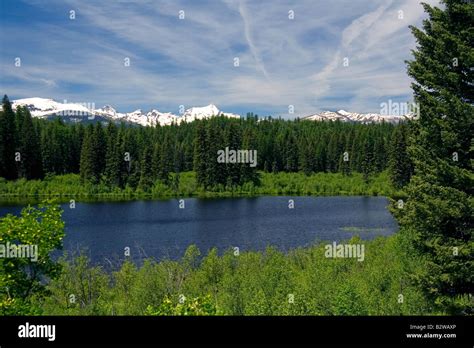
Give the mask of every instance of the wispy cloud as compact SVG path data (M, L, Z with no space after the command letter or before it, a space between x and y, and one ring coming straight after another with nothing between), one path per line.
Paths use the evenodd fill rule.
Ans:
M265 77L269 80L269 77L267 72L263 61L259 54L258 50L253 41L250 26L249 20L245 3L245 0L240 0L239 5L239 12L242 18L244 25L244 31L247 42L253 57L257 65Z
M28 0L15 6L22 6L20 16L13 4L5 8L7 20L0 23L4 39L0 47L0 89L15 98L37 96L92 102L101 105L108 102L124 112L140 107L176 111L180 106L204 105L212 102L229 111L242 113L247 111L288 116L288 106L293 104L297 117L325 109L345 109L363 112L377 112L380 102L389 99L410 100L410 81L406 75L404 62L415 44L407 25L419 25L424 16L421 4L413 0L362 0L355 2L343 0L331 1L306 0L292 1L248 0L156 1L106 1L52 0L46 4L42 1ZM22 57L21 68L14 65L14 57ZM69 20L69 10L76 10L76 20ZM239 57L240 66L234 66L234 57ZM344 58L348 58L349 66L343 66ZM290 9L294 14L294 20L288 17ZM184 11L184 19L179 18L180 11ZM128 57L130 66L123 64Z

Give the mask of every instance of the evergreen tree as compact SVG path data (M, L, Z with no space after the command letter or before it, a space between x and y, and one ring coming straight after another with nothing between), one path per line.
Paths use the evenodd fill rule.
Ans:
M368 183L369 181L370 176L374 173L375 166L374 161L374 148L373 144L374 144L373 140L369 137L367 137L364 144L363 151L363 158L361 168L362 166L362 171L364 182Z
M0 176L10 180L17 178L17 170L15 157L16 143L15 141L17 137L16 134L15 115L12 109L12 106L6 94L2 100L3 111L0 115Z
M153 180L159 179L158 178L158 174L160 170L161 164L161 152L160 145L159 143L155 143L152 154L152 170Z
M207 154L207 166L206 170L207 182L210 186L220 185L218 184L225 185L226 183L226 163L220 163L217 161L218 157L218 150L224 150L223 142L223 132L221 128L215 120L210 120L207 124L206 130L207 142L209 147L209 151Z
M94 159L94 175L97 181L100 179L105 170L106 160L106 156L107 142L105 136L104 130L101 123L99 122L95 124L92 136L92 155Z
M167 133L164 137L163 143L160 147L160 165L158 174L158 178L166 183L170 183L170 174L173 169L173 155L174 149L170 137Z
M231 150L237 150L241 149L242 144L241 133L240 134L241 129L236 122L231 122L225 130L224 133L224 145ZM227 163L225 166L225 174L227 178L226 184L232 187L237 186L241 184L241 167L239 164Z
M120 141L117 129L114 123L110 122L107 128L107 145L106 150L105 173L106 183L111 186L115 186L122 187L121 170L122 156L120 152Z
M241 174L241 183L250 182L258 186L260 182L260 178L256 167L251 167L249 163L243 163L241 169L242 167ZM252 151L256 150L256 143L257 145L256 137L252 129L249 128L244 131L242 141L242 148L245 150ZM259 161L258 155L258 151L257 149L256 158L253 158L253 161Z
M339 159L338 156L338 144L337 134L333 132L334 133L330 134L329 141L327 148L327 155L326 168L328 172L336 172L337 170L337 163Z
M426 293L436 305L441 305L450 313L460 313L468 308L459 304L463 297L467 304L472 288L474 272L472 258L473 253L472 158L474 99L474 4L468 1L456 0L444 0L444 9L423 5L429 17L423 24L423 29L411 28L418 44L412 61L408 62L408 73L416 81L411 85L421 114L413 132L409 150L416 170L408 187L408 200L399 217L403 231L410 236L414 246L427 261L425 271L418 279Z
M143 152L141 163L140 180L138 186L145 191L148 191L153 185L154 179L153 181L152 158L152 152L150 146L145 146Z
M302 144L302 148L300 152L300 158L299 162L300 166L300 170L306 175L310 175L314 170L315 166L315 160L314 145L313 145L308 141L310 140L304 140Z
M288 132L285 137L285 147L286 151L285 156L286 161L285 162L285 170L288 172L297 172L298 170L298 148L296 142L295 136L294 136L293 132Z
M80 167L80 174L82 182L89 181L93 183L98 183L98 179L100 179L96 176L95 165L94 161L95 157L93 151L93 136L94 128L91 123L87 128L85 132L81 150Z
M26 109L20 107L16 112L23 115L17 119L22 122L21 131L19 135L19 150L21 155L20 170L21 176L27 179L37 179L41 178L43 174L42 165L41 153L38 136L34 127L32 118L30 112Z
M389 157L389 173L392 184L399 189L407 185L413 172L413 165L407 151L407 130L408 128L406 124L400 124L393 132L390 144Z
M22 106L18 106L15 112L15 127L16 131L15 132L17 137L15 140L17 145L19 146L21 141L20 138L21 138L23 123L24 123L25 113L28 111L26 107Z
M196 132L194 144L194 170L196 173L196 177L197 183L201 186L205 188L209 185L207 178L207 173L208 159L209 147L206 132L206 128L204 122L200 121L196 121L197 123L196 128Z

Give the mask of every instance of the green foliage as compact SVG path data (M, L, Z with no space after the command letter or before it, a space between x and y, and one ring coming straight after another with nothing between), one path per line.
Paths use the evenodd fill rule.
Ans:
M404 208L397 214L404 234L409 235L414 248L424 259L423 273L417 275L416 280L429 298L441 308L447 308L450 313L472 313L472 302L469 309L459 304L469 301L472 291L474 268L472 257L474 251L473 232L472 166L474 98L473 72L474 58L474 3L466 1L445 0L444 9L423 5L429 17L423 23L423 29L411 27L418 44L417 49L413 51L414 59L408 63L408 73L416 81L412 84L416 100L420 108L420 119L413 124L409 152L415 167L415 173L407 189L408 200Z
M59 118L52 121L32 119L27 109L20 107L13 113L8 98L4 98L3 110L0 114L0 138L5 138L0 144L0 176L9 180L19 178L34 179L52 175L75 174L80 173L83 185L90 183L99 187L103 186L121 189L134 190L138 188L146 194L153 190L157 179L161 181L160 185L170 186L177 192L181 175L172 174L196 171L197 192L204 190L234 192L245 186L252 188L260 186L261 173L302 172L308 175L321 172L341 173L362 172L367 183L375 175L387 169L388 140L396 126L389 124L354 124L337 122L287 121L279 119L267 119L257 122L255 117L240 120L218 117L177 125L150 127L132 127L122 124L118 127L111 122L105 129L100 122L86 126L80 124L68 125ZM226 149L234 150L257 150L256 167L250 167L248 163L217 163L217 151ZM22 161L15 163L15 150L21 154ZM346 151L350 160L344 162L343 155ZM402 143L400 153L405 151Z
M162 304L156 308L149 306L146 308L145 315L160 316L202 316L219 315L217 308L210 295L202 297L196 297L192 299L184 299L182 303L177 303L168 298L165 298Z
M46 313L53 309L55 310L60 309L59 315L72 315L85 314L89 315L100 314L102 311L101 307L106 305L103 301L103 297L108 287L109 281L108 277L101 267L91 265L88 258L84 255L79 255L75 257L71 257L67 254L59 261L62 271L59 277L48 285L48 296L37 298L36 304Z
M43 180L26 180L8 181L0 179L0 201L6 201L24 203L34 203L40 201L46 197L55 198L65 201L70 199L83 200L125 200L149 198L190 197L219 197L267 195L377 195L402 197L405 193L395 190L390 184L387 171L377 175L373 175L369 183L364 182L362 174L354 173L348 176L340 173L315 173L308 175L301 173L271 173L259 172L259 186L250 181L239 186L231 182L226 185L209 186L205 191L197 182L196 173L192 172L184 172L179 174L173 173L168 174L170 178L168 184L158 179L151 181L148 176L141 178L143 184L136 189L129 186L121 188L114 184L108 184L104 181L96 185L88 182L82 183L79 175L75 174L48 176Z
M389 167L390 179L394 187L400 189L407 185L413 173L413 164L407 151L408 133L408 125L401 124L393 133L390 145L389 162Z
M38 179L43 177L43 169L39 137L35 128L33 122L30 112L26 108L18 107L16 114L18 115L22 115L20 119L22 121L19 134L19 144L18 148L20 153L19 176L28 179Z
M334 259L325 257L324 243L297 249L284 253L270 247L262 252L254 251L242 252L237 256L232 249L219 256L215 248L202 257L195 246L189 247L182 259L176 261L166 260L159 262L147 259L140 268L128 261L124 262L118 271L106 274L100 267L88 265L83 256L63 264L64 273L48 285L51 295L39 304L44 314L113 315L397 315L444 314L442 310L434 310L407 275L420 273L420 259L406 254L405 242L400 235L387 238L378 238L367 242L354 237L349 243L365 243L365 258L363 262L352 259ZM69 294L77 294L76 303L70 304ZM402 304L398 301L400 292L404 297Z
M0 244L6 247L7 245L26 246L31 249L29 254L6 257L0 257L0 303L1 313L5 314L24 313L32 296L36 296L44 292L44 279L57 276L60 269L56 263L51 259L50 254L53 250L61 247L64 234L64 223L61 219L61 212L58 206L46 204L41 204L38 208L28 207L24 209L19 217L8 215L0 219Z
M3 177L7 179L13 179L17 178L17 172L15 160L15 152L18 141L15 122L15 115L8 97L5 95L2 101L3 110L0 114L0 177Z

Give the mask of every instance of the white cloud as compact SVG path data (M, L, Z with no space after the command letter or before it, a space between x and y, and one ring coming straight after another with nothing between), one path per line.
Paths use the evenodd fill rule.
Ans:
M22 97L40 96L71 100L92 101L99 105L109 103L124 111L139 107L157 107L174 112L181 105L205 105L212 101L224 109L228 106L261 110L284 115L290 104L295 106L296 114L307 114L327 108L364 112L377 111L380 98L409 97L411 93L404 63L414 45L414 40L408 28L409 24L419 24L424 15L421 5L415 0L383 1L361 0L356 2L338 1L254 1L232 0L206 2L180 1L145 1L138 3L128 2L67 0L67 6L76 9L76 21L60 23L45 18L32 24L2 29L10 54L28 57L21 68L14 68L7 55L0 56L0 68L5 80L0 83L6 93ZM31 5L53 16L63 15L55 6L64 3L54 0L49 3L34 1ZM122 60L130 56L132 66L124 67ZM240 57L240 67L233 67L233 57ZM343 57L349 57L349 67L342 67ZM178 19L179 10L185 10L185 20ZM294 21L287 18L290 8L295 14ZM398 18L399 10L403 10L403 19ZM77 84L84 88L70 87Z

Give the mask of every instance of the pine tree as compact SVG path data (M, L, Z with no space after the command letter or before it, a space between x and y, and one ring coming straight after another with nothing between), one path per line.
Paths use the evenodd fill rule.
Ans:
M224 145L231 150L239 150L242 145L241 132L240 134L241 128L235 122L231 122L227 127L224 132ZM241 184L241 166L238 164L229 163L225 165L225 173L227 180L226 184L232 187L237 186Z
M107 128L107 144L106 151L105 176L107 184L111 186L115 186L122 187L121 171L121 167L122 157L120 151L120 146L118 132L116 127L114 123L110 122Z
M369 182L370 175L374 173L375 169L374 156L374 141L369 137L368 136L365 140L363 148L362 170L363 178L365 183Z
M337 135L338 134L332 133L329 138L329 142L327 148L327 159L326 164L327 168L326 168L328 172L336 172L337 170L337 163L339 159L338 156L338 142Z
M0 176L9 180L17 178L17 172L15 151L16 149L16 141L17 136L16 134L15 115L12 109L12 106L6 94L2 100L3 111L0 115Z
M24 119L26 111L28 111L26 107L22 106L18 106L15 112L15 124L17 139L15 139L18 145L19 145L22 132L23 122L24 124Z
M402 124L395 128L390 142L389 159L389 175L393 186L399 189L407 185L413 172L413 165L407 151L407 131L408 127L406 124Z
M21 155L20 170L21 176L27 179L37 179L42 178L43 174L42 165L41 153L38 136L34 127L32 118L30 112L25 108L19 108L16 112L23 115L17 119L22 122L21 131L19 135L19 150Z
M159 179L158 178L161 165L161 150L160 145L157 141L154 146L153 148L152 157L152 170L153 180Z
M174 149L170 137L167 133L164 137L163 142L160 147L160 165L158 174L158 178L167 184L170 182L170 174L173 169L173 155Z
M206 156L207 158L207 166L206 170L207 182L209 186L222 185L226 185L226 167L225 163L220 163L217 161L218 157L218 151L224 149L223 131L217 121L212 119L207 122L206 133L209 150Z
M294 132L288 132L285 136L285 142L286 148L285 146L286 151L285 156L286 160L285 165L285 170L288 172L297 172L298 170L298 146L297 146L295 137L293 133Z
M84 182L88 181L94 183L98 183L98 178L96 177L95 164L94 162L95 158L93 151L93 135L94 129L91 123L87 128L85 132L81 150L80 167L80 176L82 181Z
M150 146L145 146L143 150L143 154L141 159L140 178L138 186L145 191L147 191L152 187L154 180L153 181L152 160L152 152Z
M241 182L243 183L247 182L251 182L255 185L259 185L260 181L260 177L257 171L257 167L251 167L249 163L243 163L241 168ZM253 129L249 128L244 131L242 138L242 148L245 150L252 151L256 150L256 145L257 143L255 134ZM259 161L258 154L258 149L256 153L256 158L253 158L254 161Z
M104 130L101 123L99 122L95 125L92 137L92 155L94 159L94 172L95 180L100 181L101 177L105 170L106 160L106 156L107 142L105 136Z
M411 28L418 44L412 61L408 62L408 73L416 81L411 85L421 113L410 142L409 151L415 165L415 172L408 187L408 200L399 217L402 229L411 238L413 245L426 259L426 270L419 278L420 284L434 304L442 306L448 313L459 313L466 308L474 281L473 254L472 158L474 99L474 4L468 1L456 0L444 0L444 9L423 5L429 17L423 24L423 29ZM465 299L463 307L461 299Z
M310 140L304 140L302 143L301 147L299 165L300 163L300 170L306 175L310 175L313 171L315 166L314 161L315 161L314 146L308 141Z
M194 170L196 173L196 177L197 183L201 186L205 188L208 186L207 175L206 176L207 170L208 152L209 152L205 125L203 121L197 121L196 129L196 133L194 141Z

